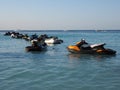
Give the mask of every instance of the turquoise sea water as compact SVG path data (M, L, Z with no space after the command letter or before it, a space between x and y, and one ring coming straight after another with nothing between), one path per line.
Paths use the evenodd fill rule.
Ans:
M33 34L35 33L39 35L41 34L45 34L52 35L60 37L59 38L64 40L64 43L57 45L49 46L47 50L48 51L40 52L26 52L25 49L26 46L30 45L30 43L24 40L18 39L13 39L8 36L3 36L4 32L0 32L0 90L119 90L120 88L120 31L106 31L102 32L88 31L49 31L39 32L35 31L37 32L19 32L25 34L23 33ZM66 48L68 45L72 45L81 40L81 38L85 38L87 42L92 43L106 43L106 48L110 48L116 50L117 54L113 56L102 55L98 55L72 54L68 52Z

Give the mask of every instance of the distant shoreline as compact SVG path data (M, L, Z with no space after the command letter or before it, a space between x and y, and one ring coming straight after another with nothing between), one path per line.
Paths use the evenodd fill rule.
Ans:
M85 32L109 32L107 31L112 32L110 31L114 32L113 31L115 32L118 31L116 32L120 31L120 30L0 30L0 32L9 32L7 31L12 32L66 32L64 31L68 32L66 31L71 32L78 32L76 31L80 32L78 31Z

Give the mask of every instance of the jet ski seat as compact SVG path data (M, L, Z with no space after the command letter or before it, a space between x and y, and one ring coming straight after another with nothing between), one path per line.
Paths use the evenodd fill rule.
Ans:
M99 43L101 44L96 44L90 45L91 48L100 47L104 46L106 44L104 43Z

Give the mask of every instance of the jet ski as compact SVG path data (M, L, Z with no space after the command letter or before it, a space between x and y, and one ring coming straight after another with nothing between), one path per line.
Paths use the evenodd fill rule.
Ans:
M27 49L25 50L29 52L30 51L42 51L46 50L46 49L45 45L44 47L42 46L38 46L36 47L32 46L28 46L24 49Z
M63 43L63 40L56 38L52 37L52 38L45 39L45 43L50 44L59 44Z
M44 51L48 48L47 47L46 43L40 43L36 40L32 40L31 43L32 41L32 45L30 46L25 47L26 51L29 51L27 52L32 51Z
M76 45L71 45L67 47L68 51L72 52L70 53L74 53L87 54L94 54L107 55L112 55L116 54L116 51L111 49L104 48L104 45L107 45L105 43L95 44L93 44L91 45L86 42L84 41L86 40L81 40L81 41L76 43Z

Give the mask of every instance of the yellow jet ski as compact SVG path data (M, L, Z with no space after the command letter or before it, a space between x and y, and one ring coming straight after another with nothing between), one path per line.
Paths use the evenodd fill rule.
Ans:
M116 51L111 49L104 48L105 43L97 44L95 44L91 45L86 42L84 41L86 40L81 40L81 42L77 42L76 45L71 45L67 47L68 51L72 52L73 53L89 54L102 54L109 55L116 54Z

